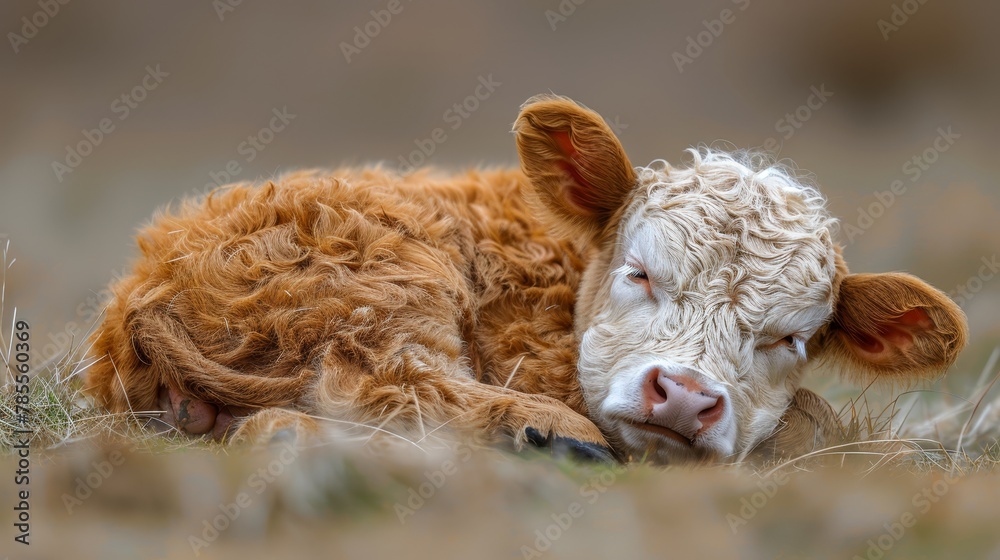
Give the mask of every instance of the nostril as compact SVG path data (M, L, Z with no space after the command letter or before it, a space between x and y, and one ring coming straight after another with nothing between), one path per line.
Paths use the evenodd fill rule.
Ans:
M666 392L657 381L655 378L651 383L653 387L659 398L666 402L667 396Z
M652 368L645 379L644 390L647 400L653 405L661 404L667 401L667 393L660 383L660 372L659 368Z
M699 412L696 416L705 428L720 420L723 415L725 407L724 402L722 398L716 398L715 403Z
M667 428L691 440L704 431L716 425L726 417L728 404L726 397L705 385L703 381L693 376L654 367L647 371L643 390L645 405L648 409L649 423Z

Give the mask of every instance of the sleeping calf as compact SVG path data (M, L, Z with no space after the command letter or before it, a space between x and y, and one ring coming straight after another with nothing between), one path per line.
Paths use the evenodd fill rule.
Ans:
M510 437L518 444L566 442L579 452L597 454L609 444L622 459L646 457L662 463L740 460L760 446L784 455L809 450L836 434L837 422L827 402L798 387L809 361L833 362L859 380L907 381L935 376L951 364L967 339L964 316L947 297L906 274L849 274L831 232L834 224L818 191L799 182L790 170L753 155L692 150L692 164L678 168L661 161L634 169L614 135L598 115L562 97L536 97L525 103L514 127L522 170L477 171L447 177L425 170L402 177L379 168L297 172L260 186L232 185L159 216L138 236L142 256L118 283L93 349L100 358L89 374L88 389L112 411L161 409L166 422L185 432L260 440L281 429L311 432L324 417L420 435L445 424L487 440Z

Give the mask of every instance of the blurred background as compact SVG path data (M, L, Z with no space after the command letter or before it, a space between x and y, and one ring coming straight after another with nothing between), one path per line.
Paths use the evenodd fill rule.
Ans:
M992 2L725 0L665 3L583 0L468 2L270 2L227 0L189 4L137 2L66 3L19 0L0 4L0 21L8 43L1 55L0 232L11 240L6 299L41 332L61 341L90 315L88 303L134 256L134 231L160 207L223 182L265 179L297 167L385 162L393 167L423 163L449 168L517 164L509 129L523 100L542 91L567 95L597 110L613 125L636 166L658 158L680 163L687 147L701 143L769 148L814 174L834 214L853 227L839 236L853 271L909 271L958 296L972 323L972 346L958 369L978 373L1000 336L1000 271L983 266L1000 252L1000 168L997 161L1000 38L995 31L1000 5Z
M972 342L946 384L972 384L1000 339L1000 168L997 151L1000 126L998 2L925 0L715 0L676 2L575 0L296 2L220 0L193 3L120 1L8 0L0 4L0 26L7 43L0 48L0 235L10 241L3 324L9 325L12 306L32 324L38 360L79 339L97 315L99 293L135 254L134 233L158 208L226 182L263 180L298 167L383 164L399 168L429 164L454 169L483 165L517 165L510 127L523 100L546 91L569 96L600 112L613 125L636 166L658 158L682 163L685 149L700 144L769 149L812 173L844 227L839 236L854 272L910 271L953 295L969 315ZM827 527L823 543L847 542L860 554L898 507L864 520L864 528L828 522L788 524L777 506L742 539L774 543ZM672 510L657 503L620 509L616 506L588 517L582 554L620 543L599 538L605 531L636 527L624 513L641 516L647 544L657 542ZM655 482L665 501L721 511L706 542L735 555L722 517L758 488L746 480L727 493L722 511L679 476ZM872 509L866 500L878 481L860 490L811 499L811 506L847 520ZM520 510L501 500L496 512L485 506L482 513L529 543L539 519L519 524ZM410 527L395 526L388 539L345 541L363 558L366 543L409 554L402 536ZM72 487L74 477L55 467L58 483L45 498L59 511L59 489ZM42 518L50 548L60 530L56 518ZM695 534L698 517L675 516L686 534ZM965 500L933 511L943 519L962 509ZM832 381L813 379L827 396L838 397ZM130 491L108 507L125 507L140 496ZM200 528L186 524L173 545L187 550L183 536ZM773 545L765 557L800 558ZM509 546L508 532L497 531L491 541ZM152 557L161 553L118 552L116 557ZM80 515L67 524L89 532ZM925 541L910 539L905 546L920 550ZM913 489L899 491L902 509ZM500 547L503 558L523 554ZM156 488L145 477L139 487Z

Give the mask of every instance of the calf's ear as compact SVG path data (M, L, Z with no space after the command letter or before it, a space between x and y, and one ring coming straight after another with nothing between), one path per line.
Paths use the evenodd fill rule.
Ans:
M967 341L967 323L963 311L944 294L915 277L900 273L879 274L847 274L840 283L838 299L832 320L816 338L816 353L839 365L847 376L866 382L874 380L906 383L913 380L933 378L943 373L952 365Z
M600 115L566 98L553 96L535 96L525 103L514 126L514 131L522 169L532 185L535 198L569 234L593 239L605 234L620 209L625 205L636 182L636 175L619 141Z

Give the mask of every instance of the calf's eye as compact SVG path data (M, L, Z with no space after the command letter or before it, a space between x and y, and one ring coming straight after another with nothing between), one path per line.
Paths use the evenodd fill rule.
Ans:
M648 281L648 277L645 271L634 267L630 267L630 270L625 274L634 280L643 281Z
M770 344L763 345L761 348L765 350L782 349L795 351L797 348L799 338L794 335L788 335Z
M648 296L652 296L652 291L649 278L644 269L636 265L627 263L618 271L631 281L644 287Z

